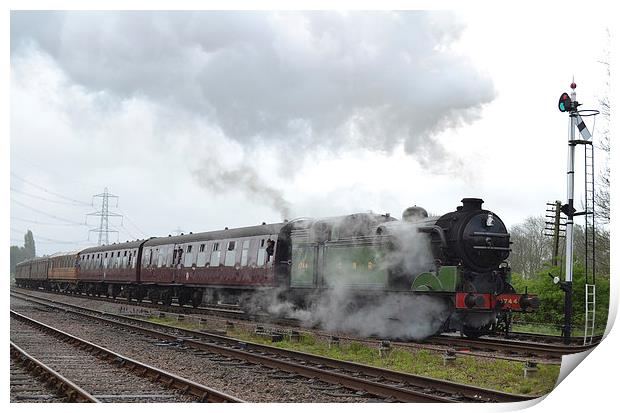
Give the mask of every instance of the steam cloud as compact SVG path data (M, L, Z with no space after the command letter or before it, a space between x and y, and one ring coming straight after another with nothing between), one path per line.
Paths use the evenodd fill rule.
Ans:
M424 166L437 171L445 169L444 162L452 162L436 136L443 131L477 119L483 105L494 99L495 92L491 81L477 70L466 57L455 52L451 46L461 37L464 26L454 14L443 12L219 12L56 12L12 11L11 16L11 57L36 51L50 56L71 82L96 94L103 109L111 103L138 98L207 124L246 149L266 146L279 156L279 168L293 174L296 165L290 161L293 154L300 163L318 147L336 152L358 147L385 152L401 146ZM212 163L196 176L204 184L203 174L218 174L223 182L205 186L211 190L243 189L252 197L271 202L285 217L288 206L282 195L255 170L220 170L221 163Z
M432 297L422 296L408 296L396 294L387 294L375 303L362 306L355 306L354 299L355 292L349 286L341 285L326 291L316 299L310 309L299 309L289 302L278 300L275 292L270 295L271 300L265 309L268 313L300 320L303 327L311 327L319 325L323 330L338 333L351 333L363 336L378 336L383 338L404 339L423 339L437 332L450 315L450 309L445 303ZM264 294L261 298L255 297L256 302L264 303L266 298Z
M359 274L328 266L324 271L332 276L325 278L331 282L322 293L318 293L311 299L312 305L306 309L297 308L293 303L280 299L282 291L258 294L251 305L257 306L254 311L261 309L273 314L298 319L307 327L318 325L326 331L354 333L363 336L375 335L387 338L412 339L422 339L437 332L451 314L449 306L442 300L435 297L382 292L384 286L377 286L375 297L361 300L356 295L355 284L360 282ZM409 290L411 280L419 274L433 269L433 260L428 235L418 232L415 224L404 222L386 224L395 248L384 256L384 260L378 263L384 270L398 268L411 276L402 288ZM361 220L346 227L353 233L363 229L364 224ZM374 228L370 228L370 234L374 233Z
M204 167L194 172L200 184L216 193L225 191L232 187L240 189L250 197L260 202L266 202L273 208L279 211L282 220L291 218L291 205L284 197L282 192L275 188L264 183L258 175L255 170L247 167L242 168L226 169L220 165L215 165L211 162L209 167Z

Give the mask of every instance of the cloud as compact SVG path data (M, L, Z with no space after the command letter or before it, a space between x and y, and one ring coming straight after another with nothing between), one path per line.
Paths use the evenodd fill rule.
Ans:
M370 189L375 195L374 206L386 208L385 182L367 189L350 180L339 187L337 195L328 177L313 194L295 184L301 170L319 180L319 159L326 154L334 158L353 153L380 153L382 157L404 151L427 171L444 173L460 168L458 158L450 156L437 138L443 131L477 119L483 106L494 98L493 82L477 71L468 58L455 52L451 45L459 39L464 27L452 13L406 12L307 12L57 12L15 11L11 13L11 86L12 152L44 165L40 172L29 171L26 178L49 181L60 193L72 193L74 188L42 172L47 167L60 171L63 179L75 177L92 189L84 189L85 198L107 186L127 200L138 182L141 194L148 194L150 208L156 204L162 214L194 208L193 212L169 219L177 223L192 217L191 229L205 228L204 216L221 217L216 226L296 217L299 213L342 213L335 205L346 205L348 211L368 209ZM155 234L170 230L168 222L143 216L156 227ZM139 195L133 198L136 210L145 210ZM244 208L244 201L249 201L257 208ZM33 109L37 114L37 122L31 122ZM179 199L192 199L180 206Z
M446 152L435 138L439 132L478 119L480 108L494 98L493 82L478 71L467 58L452 51L451 46L465 29L454 14L439 12L354 12L348 13L310 12L12 12L11 51L14 56L33 44L53 58L72 81L88 89L124 98L138 96L201 118L220 129L225 136L247 147L266 142L285 155L291 154L280 145L308 152L319 145L337 151L358 147L389 152L399 145L425 165L430 166L447 158Z

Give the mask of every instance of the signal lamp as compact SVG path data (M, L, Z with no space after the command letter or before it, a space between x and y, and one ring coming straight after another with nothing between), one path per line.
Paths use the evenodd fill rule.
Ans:
M563 93L560 98L559 100L558 107L561 112L565 112L571 110L571 105L572 103L570 98L568 94L567 93Z

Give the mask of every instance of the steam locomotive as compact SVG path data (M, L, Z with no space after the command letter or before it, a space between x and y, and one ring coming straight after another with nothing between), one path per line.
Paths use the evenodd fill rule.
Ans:
M465 198L457 209L440 217L430 217L424 209L416 206L405 209L402 221L386 215L367 213L320 219L298 219L279 223L175 236L159 237L101 246L24 261L17 265L16 282L19 286L90 295L122 296L139 301L145 299L170 305L175 297L179 304L196 306L220 303L235 303L250 311L278 312L285 308L289 314L303 314L324 324L337 320L340 327L353 320L366 327L380 314L381 331L368 330L368 334L390 331L390 335L409 337L412 325L425 324L424 336L444 331L459 331L468 336L480 336L493 329L504 327L512 312L534 311L538 306L538 298L531 294L517 294L510 283L510 270L506 262L510 251L510 237L503 222L495 213L482 209L482 199ZM322 312L323 318L312 317Z

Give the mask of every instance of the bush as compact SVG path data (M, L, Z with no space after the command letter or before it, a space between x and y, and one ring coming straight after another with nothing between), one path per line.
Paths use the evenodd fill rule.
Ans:
M512 274L512 283L518 293L524 293L526 286L529 293L538 295L541 304L538 310L532 313L517 315L515 320L531 323L553 324L559 327L563 325L564 319L564 293L559 284L555 285L549 275L559 276L563 282L564 278L559 267L547 267L533 277L526 279L518 274ZM585 276L584 266L575 263L573 274L573 329L583 329L585 321ZM596 277L596 304L595 327L599 331L604 330L607 322L609 307L609 277L600 276Z

